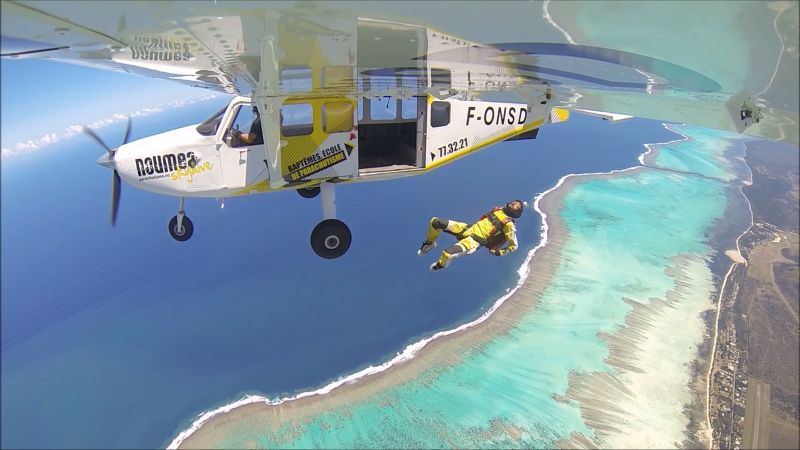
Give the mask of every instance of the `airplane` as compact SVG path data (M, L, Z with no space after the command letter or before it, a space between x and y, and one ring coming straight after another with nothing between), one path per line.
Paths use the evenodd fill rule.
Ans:
M229 104L203 122L130 142L130 118L122 145L111 149L88 127L86 133L107 151L96 162L113 170L111 222L115 226L122 182L143 190L179 197L178 213L168 223L169 235L181 242L192 238L194 225L184 210L186 197L226 198L291 189L306 198L321 197L323 220L312 229L310 240L314 253L329 260L343 256L353 239L348 226L336 218L335 186L340 183L375 181L423 174L501 141L536 138L541 127L568 120L570 109L616 121L637 116L709 126L797 143L797 102L778 104L763 91L754 99L747 87L721 75L713 78L679 63L605 45L577 45L565 31L566 42L539 41L481 44L426 25L425 7L421 6L419 22L386 18L392 2L348 3L255 2L82 2L6 1L2 3L2 58L43 58L170 80L234 95ZM785 56L783 46L774 66L758 69L759 74L774 69L771 87ZM549 22L557 5L539 4ZM479 6L472 11L490 14L494 7ZM781 91L798 92L782 79ZM742 5L717 5L711 13Z

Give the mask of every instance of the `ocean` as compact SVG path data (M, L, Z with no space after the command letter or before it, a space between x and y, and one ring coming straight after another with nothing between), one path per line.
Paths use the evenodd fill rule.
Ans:
M337 187L337 213L351 228L354 242L346 255L334 261L320 259L309 249L309 233L322 217L319 199L307 200L290 191L227 200L223 209L215 199L187 199L186 210L196 226L192 240L181 244L170 239L165 225L177 211L177 200L124 186L117 228L109 226L110 172L94 163L103 151L82 135L33 154L2 161L2 447L152 447L165 446L199 414L253 393L275 398L317 388L340 377L388 360L412 342L476 318L518 280L517 269L539 241L540 218L530 210L517 222L521 251L500 259L483 252L456 260L450 268L433 274L427 269L435 255L416 256L430 217L435 216L470 222L492 207L515 197L530 201L566 174L607 171L636 165L644 143L670 141L677 136L656 122L637 119L615 124L575 114L569 122L543 128L536 140L502 143L426 175L368 184L356 183ZM134 120L134 139L202 120L219 107L218 100ZM123 124L103 128L99 134L113 146L122 137ZM599 341L576 355L602 348Z

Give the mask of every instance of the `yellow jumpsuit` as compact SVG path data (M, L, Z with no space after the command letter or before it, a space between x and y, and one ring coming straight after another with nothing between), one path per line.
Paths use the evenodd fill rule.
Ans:
M435 217L430 220L426 241L433 242L438 238L442 230L460 239L456 244L443 250L438 262L441 267L447 267L452 260L463 255L473 253L490 238L495 227L491 220L487 216L471 225L451 220L441 219ZM495 249L495 254L502 256L516 250L518 245L514 221L500 209L488 213L494 214L499 222L507 221L501 230L496 230L497 233L502 233L507 243L507 247Z

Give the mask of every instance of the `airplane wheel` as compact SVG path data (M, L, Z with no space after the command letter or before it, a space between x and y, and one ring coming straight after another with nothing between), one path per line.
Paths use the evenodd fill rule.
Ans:
M316 186L315 187L305 188L301 188L297 189L298 194L302 197L305 198L313 198L320 194L321 190L320 187Z
M314 229L311 234L311 244L312 248L317 255L323 258L330 259L335 259L345 254L351 243L351 232L345 223L336 219L328 219L319 223Z
M193 232L193 224L188 216L184 215L183 222L183 229L179 231L177 226L178 222L178 217L174 216L170 221L168 227L169 232L172 237L173 238L178 241L186 241L192 236Z

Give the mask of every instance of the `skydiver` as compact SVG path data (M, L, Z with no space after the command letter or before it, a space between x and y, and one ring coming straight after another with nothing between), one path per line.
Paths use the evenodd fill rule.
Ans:
M481 247L487 247L490 253L497 256L503 256L517 250L518 244L514 220L520 217L527 203L519 200L514 200L501 207L495 207L471 225L459 222L433 217L430 222L426 239L418 251L418 255L423 255L437 246L436 241L442 230L454 236L459 240L456 244L443 250L439 259L430 266L430 270L435 271L442 269L448 266L452 260L466 254L471 254Z

